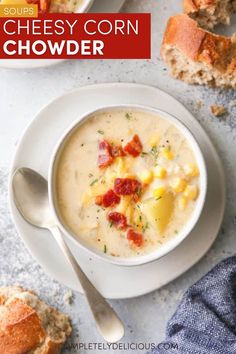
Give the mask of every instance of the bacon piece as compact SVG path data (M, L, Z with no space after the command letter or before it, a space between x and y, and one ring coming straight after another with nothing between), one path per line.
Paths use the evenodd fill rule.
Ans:
M99 195L95 197L95 204L99 205L100 206L104 205L103 204L103 195Z
M121 145L118 146L112 145L111 149L111 153L113 157L121 157L125 156L125 154Z
M134 136L131 141L127 143L127 145L123 148L124 152L133 156L134 157L138 157L142 151L143 147L138 135L134 135Z
M40 0L40 6L39 8L41 13L45 13L49 12L50 4L51 6L51 1L49 0Z
M103 168L107 167L113 163L114 158L112 155L111 145L105 140L103 140L99 142L99 149L98 164L99 168Z
M143 236L143 235L135 231L134 229L130 228L127 233L127 239L132 242L132 243L138 247L141 247L144 241Z
M120 203L120 198L119 196L115 194L113 190L110 190L103 195L101 195L96 197L95 202L96 204L105 208L110 207L114 207L115 205Z
M114 182L114 190L116 194L121 195L125 195L140 194L141 187L141 183L138 180L129 178L116 178Z
M121 230L125 230L126 229L128 225L127 226L127 221L126 216L118 212L110 212L108 215L108 220L117 227L117 229Z

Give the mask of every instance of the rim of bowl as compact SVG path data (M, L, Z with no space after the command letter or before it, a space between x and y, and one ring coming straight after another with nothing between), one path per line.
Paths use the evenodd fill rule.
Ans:
M82 3L75 12L76 13L85 13L89 11L92 6L94 2L94 0L81 0L83 1Z
M122 104L120 105L115 105L105 106L88 112L76 119L63 134L59 139L52 154L49 169L49 179L48 183L49 193L49 201L54 215L60 229L76 246L81 248L90 256L99 258L100 260L120 266L135 266L147 264L161 258L172 251L187 238L200 218L205 202L207 191L207 170L205 160L198 143L190 129L175 116L162 110L150 106L133 104ZM103 253L100 251L87 245L86 242L73 233L68 226L64 225L59 215L58 209L56 205L55 180L55 174L59 157L63 147L75 130L86 121L96 114L109 110L132 110L148 112L168 121L176 126L187 140L193 152L200 171L200 192L193 212L189 220L179 233L178 235L170 239L160 248L150 253L144 255L125 258L123 257L113 257Z

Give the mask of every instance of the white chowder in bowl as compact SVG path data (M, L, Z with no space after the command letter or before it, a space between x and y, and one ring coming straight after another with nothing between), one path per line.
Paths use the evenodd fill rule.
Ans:
M175 118L164 112L141 107L113 107L99 110L90 114L72 128L62 140L57 151L53 166L54 202L57 216L60 222L71 235L84 245L98 253L118 259L125 259L153 255L149 258L145 258L145 262L162 256L178 245L190 232L196 223L203 207L206 193L206 171L204 161L197 143L187 128Z

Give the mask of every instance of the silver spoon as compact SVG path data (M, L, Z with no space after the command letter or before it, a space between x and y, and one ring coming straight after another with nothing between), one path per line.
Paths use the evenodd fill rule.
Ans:
M15 171L13 175L12 182L14 200L17 208L25 220L36 227L43 228L50 230L67 259L70 264L73 268L82 287L93 315L99 331L106 341L112 343L116 342L122 338L124 334L124 327L117 315L108 303L92 284L82 270L66 244L60 231L57 226L49 203L48 192L48 183L43 177L36 172L28 168L20 168Z

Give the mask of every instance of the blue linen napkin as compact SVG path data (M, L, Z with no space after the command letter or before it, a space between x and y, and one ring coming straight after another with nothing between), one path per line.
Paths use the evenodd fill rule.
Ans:
M166 340L150 353L155 354L232 354L236 353L236 256L224 260L216 266L185 293L182 300L175 313L168 323L166 333Z

